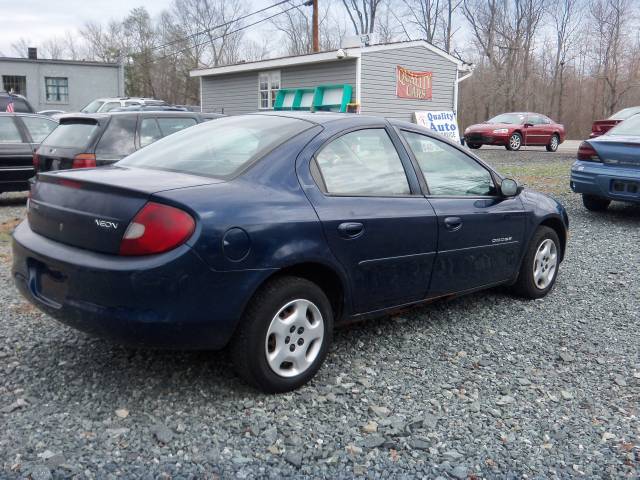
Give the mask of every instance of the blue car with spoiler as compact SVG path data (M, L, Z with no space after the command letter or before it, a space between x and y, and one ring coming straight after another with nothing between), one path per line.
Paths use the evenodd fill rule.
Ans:
M302 386L318 371L330 347L334 325L379 315L408 306L506 284L524 298L543 298L554 286L566 248L568 219L565 209L556 200L519 186L513 179L505 178L467 150L415 124L359 115L274 112L228 117L184 129L138 151L112 166L39 173L28 203L27 219L16 228L13 238L13 278L22 294L47 314L81 331L129 344L180 349L215 349L228 346L237 373L248 382L266 392L282 392Z
M581 143L578 150L577 160L573 165L571 171L570 186L574 192L582 194L583 204L589 211L605 211L613 200L617 201L640 204L640 114L637 114L616 126L603 135Z

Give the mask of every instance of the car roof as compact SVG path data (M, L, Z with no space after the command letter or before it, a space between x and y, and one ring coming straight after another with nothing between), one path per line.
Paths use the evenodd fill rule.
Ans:
M81 119L86 119L101 120L108 119L114 116L137 117L137 116L148 117L189 117L191 118L195 116L202 115L198 112L178 111L122 111L118 112L90 113L70 113L64 114L59 117L61 119L72 119L76 118Z
M0 116L4 117L5 116L17 116L24 117L22 116L44 118L55 121L57 121L51 117L51 116L39 114L38 113L20 112L0 112Z
M387 121L384 117L364 115L352 113L324 112L315 112L283 111L267 111L263 112L257 112L246 114L250 115L279 116L284 117L295 118L318 124L325 124L331 122L343 121L358 124L364 124L369 123L372 121Z

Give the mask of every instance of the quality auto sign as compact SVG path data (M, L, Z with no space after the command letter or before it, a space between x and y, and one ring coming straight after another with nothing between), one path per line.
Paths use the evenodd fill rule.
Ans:
M460 136L455 113L452 111L414 111L415 123L430 129L435 132L450 139L455 142L460 142Z

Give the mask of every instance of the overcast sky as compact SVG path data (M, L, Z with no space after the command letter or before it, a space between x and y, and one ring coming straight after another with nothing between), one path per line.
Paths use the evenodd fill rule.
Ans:
M67 30L76 31L88 20L104 23L112 18L122 19L133 8L144 5L153 17L170 6L171 0L61 0L57 1L47 0L20 0L4 6L0 31L0 52L7 56L16 56L10 45L22 37L32 42L34 46L43 41L54 36L63 36ZM0 6L10 1L0 0ZM263 4L261 0L256 4Z

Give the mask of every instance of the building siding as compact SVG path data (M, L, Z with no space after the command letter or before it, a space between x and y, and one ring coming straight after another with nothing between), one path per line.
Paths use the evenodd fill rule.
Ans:
M4 75L26 76L26 96L36 111L53 109L57 109L71 112L77 111L94 99L100 97L116 97L124 95L124 81L122 68L116 65L79 64L47 62L42 60L31 62L23 60L0 59L0 79ZM46 102L45 85L45 77L64 77L68 79L69 96L68 103Z
M443 57L422 46L409 47L369 52L363 50L361 60L361 114L378 115L408 121L413 121L413 112L423 110L449 110L453 109L455 83L457 79L457 65ZM396 97L396 69L398 65L414 71L429 71L433 72L432 83L432 100L405 99Z
M255 112L259 109L258 78L260 71L252 71L202 77L201 87L202 111L223 113L233 115ZM321 84L350 84L353 88L352 98L356 98L356 59L344 59L325 63L295 66L280 68L281 88L293 88L314 87Z

